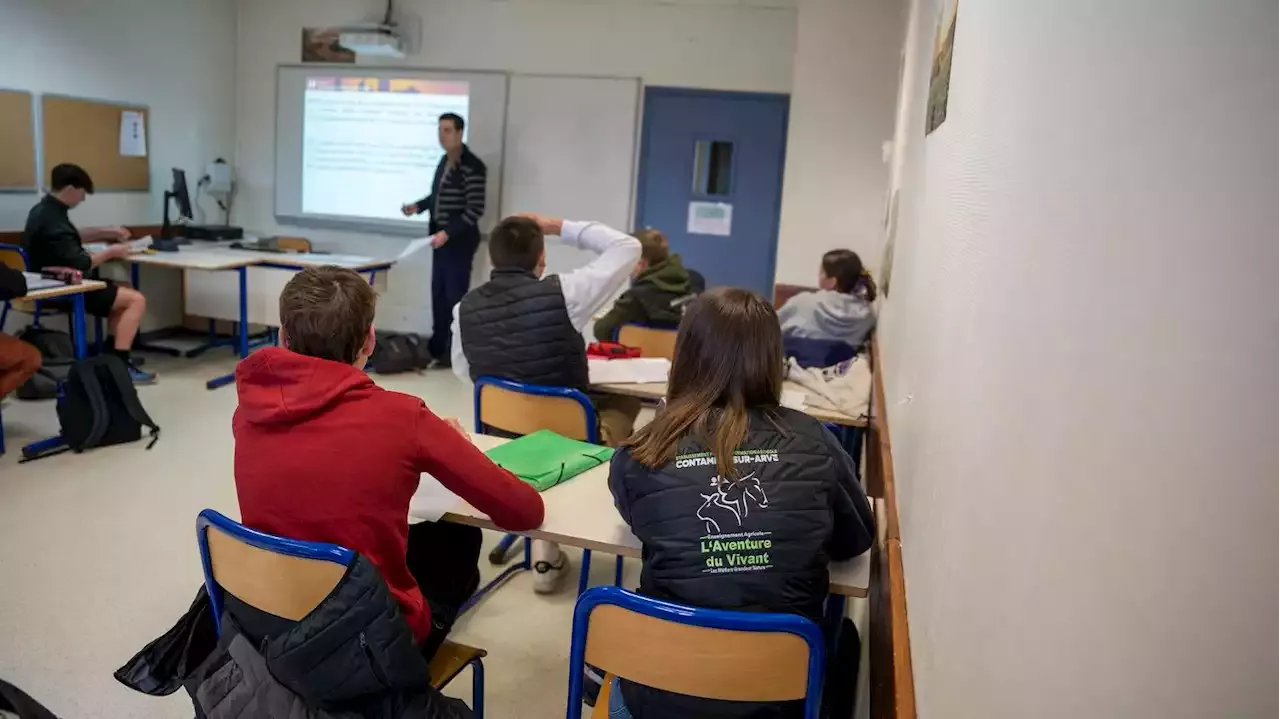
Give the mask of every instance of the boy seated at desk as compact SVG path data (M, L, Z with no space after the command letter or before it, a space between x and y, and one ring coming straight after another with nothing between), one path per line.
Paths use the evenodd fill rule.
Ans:
M49 267L66 267L75 269L87 276L103 263L127 257L131 250L127 243L108 245L104 250L90 254L81 244L100 242L117 243L130 237L129 231L122 227L77 229L68 216L69 211L83 202L94 190L93 182L86 171L77 165L64 163L54 167L51 173L51 190L29 212L22 239L31 272L38 272ZM92 316L107 319L109 329L114 335L113 352L123 360L135 384L150 384L156 380L156 375L139 369L131 362L130 351L146 309L146 298L135 289L105 281L108 287L84 294L84 310Z
M705 282L701 275L685 268L679 255L670 253L668 240L659 230L647 228L634 233L642 247L641 257L633 269L631 286L617 300L607 314L595 323L593 330L596 340L611 341L620 327L625 324L639 324L651 327L675 329L679 325L683 310L692 297L705 291Z
M823 619L829 584L828 564L866 553L876 537L874 518L850 457L821 422L804 413L779 406L783 380L782 336L776 313L765 299L741 288L717 288L693 300L680 326L666 401L653 420L612 457L608 482L620 515L644 545L640 594L697 607L744 611L798 614L813 620L841 641L827 663L829 680L824 693L825 716L846 717L852 714L851 686L857 654L853 625L842 619L840 631ZM622 681L613 686L609 716L624 719L683 717L800 717L801 702L763 704L694 698Z
M425 471L506 530L523 531L541 526L545 510L541 498L531 487L491 462L469 439L456 420L436 417L420 398L379 388L362 369L374 350L375 293L366 280L351 270L329 266L304 269L289 281L279 298L281 347L266 347L240 362L235 372L239 403L233 419L235 480L243 524L251 528L295 539L334 543L358 552L376 565L400 606L414 636L428 658L439 648L461 605L478 587L481 529L440 522L408 523L410 502Z
M40 353L34 346L0 331L0 400L19 387L35 374L42 367L42 359ZM0 263L0 303L26 295L28 291L26 279L21 271Z
M572 388L587 392L589 383L584 332L591 318L615 293L634 268L641 255L640 240L598 222L576 222L531 214L511 216L501 221L489 235L489 252L493 269L489 281L467 293L453 309L452 370L466 382L487 376L531 384ZM593 398L599 417L602 440L613 447L630 435L641 403L630 397L602 396ZM534 541L535 592L550 593L558 590L567 574L568 558L554 542ZM543 276L546 268L545 235L558 235L567 244L599 255L585 266L560 274Z

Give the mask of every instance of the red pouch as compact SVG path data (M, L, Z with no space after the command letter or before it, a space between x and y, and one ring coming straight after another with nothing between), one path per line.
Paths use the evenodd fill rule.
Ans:
M637 358L641 356L641 350L638 348L628 347L615 342L594 342L589 345L586 353L589 358L618 359L619 358Z

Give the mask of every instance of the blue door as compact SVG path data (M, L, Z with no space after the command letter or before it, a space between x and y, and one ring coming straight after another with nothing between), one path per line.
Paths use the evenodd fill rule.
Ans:
M788 95L708 91L650 87L645 92L636 227L651 227L664 232L687 266L704 274L708 286L739 286L772 297L789 105Z

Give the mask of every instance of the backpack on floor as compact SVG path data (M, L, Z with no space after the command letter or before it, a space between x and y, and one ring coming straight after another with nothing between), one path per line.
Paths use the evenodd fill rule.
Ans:
M149 416L141 404L124 362L114 355L104 355L79 361L72 365L66 379L62 384L56 410L66 447L29 459L35 459L68 450L80 452L88 449L141 440L143 426L150 428L148 449L152 448L158 439L160 429Z
M42 360L42 368L16 390L16 397L21 400L40 400L53 399L57 397L59 383L65 378L74 360L74 348L70 335L64 332L40 327L26 327L17 334L17 338L35 347L40 353Z
M393 374L426 369L430 361L430 356L427 350L427 344L417 335L409 333L388 333L378 333L373 354L370 359L371 369L380 374Z

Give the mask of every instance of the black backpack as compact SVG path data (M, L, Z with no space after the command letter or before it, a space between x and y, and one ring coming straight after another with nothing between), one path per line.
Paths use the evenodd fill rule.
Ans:
M150 428L148 450L157 442L160 429L149 416L141 404L123 361L114 355L103 355L74 363L62 384L56 409L66 447L28 459L35 459L68 450L79 452L93 448L136 441L142 438L142 427Z
M418 335L407 333L388 333L378 333L374 352L369 361L372 370L380 374L393 374L426 369L430 361L426 343Z
M42 368L16 390L16 397L21 400L42 400L57 398L59 384L67 375L74 360L74 348L70 335L64 332L40 327L26 327L17 334L17 338L35 347L40 353L42 360Z

